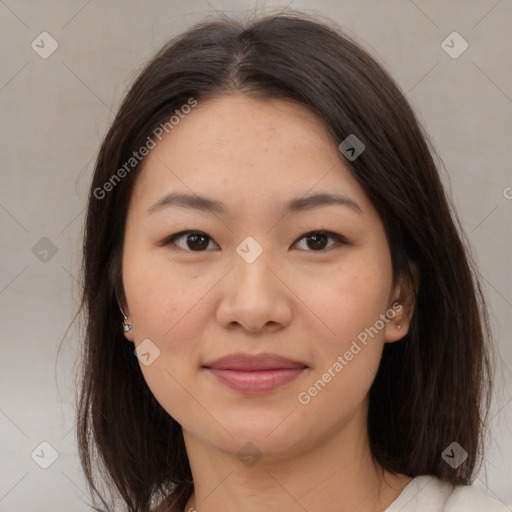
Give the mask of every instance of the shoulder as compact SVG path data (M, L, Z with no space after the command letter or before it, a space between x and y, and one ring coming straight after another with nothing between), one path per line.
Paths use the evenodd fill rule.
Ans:
M503 503L484 494L472 486L456 486L429 475L422 475L412 479L402 491L398 498L383 512L507 512L511 512Z
M456 486L447 501L446 512L456 512L460 511L477 512L510 512L508 508L501 502L485 494L473 487L469 486Z

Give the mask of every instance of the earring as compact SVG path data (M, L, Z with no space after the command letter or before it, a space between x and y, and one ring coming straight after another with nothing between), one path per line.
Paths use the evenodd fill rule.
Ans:
M124 313L121 307L119 305L119 307L124 319L122 323L123 331L123 332L127 332L131 330L132 329L132 325L128 322L127 323L128 318Z
M401 329L402 327L402 325L398 323L396 325L397 329Z
M125 322L124 320L122 324L123 328L123 331L126 332L130 331L132 329L132 325L126 322L127 318L126 316L125 318Z

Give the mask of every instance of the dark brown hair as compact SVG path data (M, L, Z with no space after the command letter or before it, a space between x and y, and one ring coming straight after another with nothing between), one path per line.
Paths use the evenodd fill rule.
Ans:
M413 476L428 474L456 484L469 484L481 462L485 423L491 394L490 333L485 303L465 235L445 193L433 157L434 153L403 93L381 66L350 38L328 22L292 10L243 20L223 17L204 20L168 42L141 71L127 93L98 153L89 196L84 242L82 311L86 320L78 414L78 438L81 461L92 492L107 508L118 498L130 512L146 512L165 502L166 510L181 511L194 488L180 425L156 401L144 379L132 346L123 336L117 297L124 298L121 275L121 260L126 214L139 163L104 194L98 192L144 143L152 132L192 98L198 101L238 91L250 97L293 100L307 107L321 119L337 145L352 133L365 143L365 150L356 160L345 162L380 214L390 246L394 278L412 279L408 263L415 262L421 276L411 328L403 341L385 345L380 367L370 391L368 430L372 453L376 461L387 470ZM454 470L440 456L454 440L468 452L468 459Z

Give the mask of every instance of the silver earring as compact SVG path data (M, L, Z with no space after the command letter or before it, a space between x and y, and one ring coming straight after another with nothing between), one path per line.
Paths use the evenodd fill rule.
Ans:
M132 329L132 325L126 322L127 317L125 317L125 322L124 320L122 324L123 328L123 331L126 332L130 331Z
M402 327L402 325L400 324L398 324L396 325L397 329L401 329Z
M132 329L132 325L128 322L127 323L128 318L124 313L121 307L119 305L119 307L124 319L122 323L123 331L123 332L127 332L131 330Z

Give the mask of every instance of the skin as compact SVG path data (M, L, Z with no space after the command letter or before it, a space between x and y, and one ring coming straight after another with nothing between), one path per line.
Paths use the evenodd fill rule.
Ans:
M382 222L362 188L351 175L343 156L319 119L304 107L292 102L252 99L238 93L200 102L148 155L137 178L128 211L122 262L126 302L122 305L133 327L125 336L137 346L147 338L161 351L150 365L140 365L149 387L164 409L181 424L196 489L184 510L268 512L276 511L375 512L386 509L410 480L409 476L388 474L372 459L366 429L368 393L377 371L384 344L395 342L407 334L414 303L412 289L402 280L393 285L390 252ZM202 367L206 362L234 352L273 352L304 363L309 367L294 381L262 395L247 395L228 388ZM398 301L403 307L306 406L299 402L298 394L308 390L350 347L358 334L371 326ZM287 200L324 191L343 193L359 205L361 213L339 204L283 215L281 208ZM170 191L204 195L226 203L227 214L168 206L148 213L148 209ZM264 249L253 263L246 262L235 249L249 235ZM250 468L236 454L248 441L256 447L262 458ZM322 248L303 235L319 229L341 234L348 243L342 244L331 238L321 238ZM198 242L184 236L167 246L160 242L183 230L200 231L208 236Z

